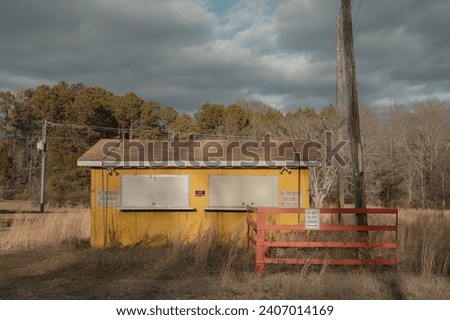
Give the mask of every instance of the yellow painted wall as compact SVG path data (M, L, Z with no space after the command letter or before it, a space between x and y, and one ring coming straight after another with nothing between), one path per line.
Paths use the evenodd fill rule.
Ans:
M224 169L198 168L182 169L174 168L152 169L119 169L109 174L106 169L91 168L91 245L97 247L112 245L130 245L142 242L149 244L162 244L168 241L184 240L188 241L196 238L199 232L215 227L223 239L235 235L241 238L246 232L245 212L213 212L204 210L208 205L208 182L209 175L275 175L279 177L278 206L282 206L282 191L296 191L300 188L302 195L302 207L309 208L309 177L307 169L293 170L290 175L286 171L280 174L280 169L268 169L264 168L248 169ZM180 212L168 211L121 211L116 207L98 207L98 191L116 191L120 193L120 175L157 175L159 174L170 175L190 175L190 206L197 210ZM268 218L280 223L295 224L300 223L301 217L279 214ZM206 190L206 197L195 197L195 190Z

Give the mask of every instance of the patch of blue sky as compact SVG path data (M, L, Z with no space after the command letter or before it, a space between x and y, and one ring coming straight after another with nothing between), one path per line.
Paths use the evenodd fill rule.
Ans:
M239 2L239 0L209 0L208 4L209 10L215 14L220 17L225 15L229 12L231 8Z
M217 37L224 39L231 39L240 32L251 28L256 23L260 23L265 20L272 20L276 10L279 7L280 3L272 0L226 0L221 1L217 0L209 0L210 11L215 14L218 19L218 29Z

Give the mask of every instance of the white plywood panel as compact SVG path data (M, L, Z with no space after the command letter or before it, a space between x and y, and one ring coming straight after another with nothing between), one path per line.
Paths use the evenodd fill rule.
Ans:
M126 209L165 208L189 208L189 175L183 175L125 175L121 177L121 209L126 210Z
M209 196L208 203L210 207L240 207L248 205L274 207L278 207L278 176L243 175L211 175L209 178Z

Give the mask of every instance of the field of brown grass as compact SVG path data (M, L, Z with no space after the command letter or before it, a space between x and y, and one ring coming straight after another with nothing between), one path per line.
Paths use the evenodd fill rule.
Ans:
M214 229L199 234L197 242L189 245L180 240L160 248L148 248L141 246L94 249L89 247L89 209L51 209L45 214L2 214L0 218L3 228L0 232L0 299L377 299L424 299L429 300L450 299L450 212L443 213L432 211L402 210L400 214L399 241L399 268L334 267L330 266L316 267L311 266L291 268L268 267L268 272L262 277L255 275L251 256L232 239L225 245L218 242Z

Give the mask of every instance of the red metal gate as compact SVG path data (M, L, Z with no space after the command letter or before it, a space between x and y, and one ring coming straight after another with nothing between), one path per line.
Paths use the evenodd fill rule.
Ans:
M260 274L264 273L266 264L307 264L319 265L323 264L338 265L397 265L397 249L398 209L386 208L361 208L357 209L349 208L342 209L328 208L320 208L320 216L332 215L369 214L369 225L340 224L332 223L321 223L319 231L308 231L303 223L293 224L275 224L277 215L297 215L303 218L306 209L288 208L266 208L248 207L247 222L247 231L248 247L255 247L255 256L256 272ZM370 231L367 241L355 241L357 231ZM296 251L305 251L311 256L298 257L296 253L286 250L291 248L302 249ZM327 250L326 257L316 257L310 252L314 250ZM366 253L354 258L356 248ZM277 250L294 256L277 256ZM351 251L348 258L342 254L344 249ZM375 255L366 249L378 250ZM292 233L297 235L292 240ZM391 218L381 219L382 216Z

